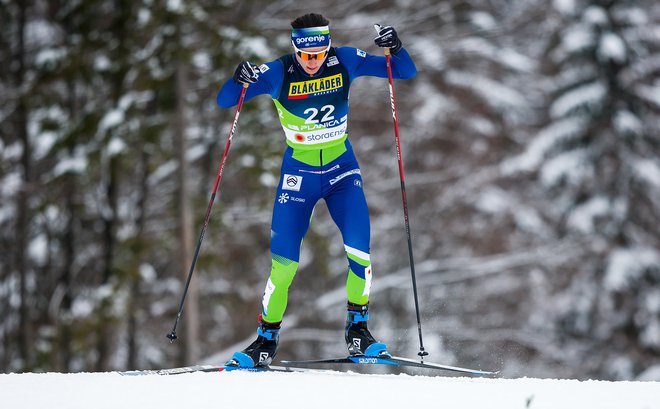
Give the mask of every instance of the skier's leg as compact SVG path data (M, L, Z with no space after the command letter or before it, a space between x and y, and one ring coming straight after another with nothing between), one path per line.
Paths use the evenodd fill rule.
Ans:
M262 320L268 323L277 323L281 321L288 302L288 290L296 273L299 263L300 248L304 237L308 229L315 204L318 199L318 194L313 188L305 189L306 185L315 186L310 175L301 176L283 172L279 187L276 194L273 212L271 232L271 255L272 261L271 272L264 293L262 303ZM297 190L292 190L287 184L286 177L296 176L298 182L302 186L297 186Z
M362 180L360 174L356 171L347 176L334 180L335 184L325 199L332 217L341 231L348 260L349 266L346 288L348 299L345 339L350 354L355 355L380 356L389 356L386 345L375 340L368 329L367 324L369 317L369 297L372 275L372 271L369 251L370 233L370 226L368 208L362 187Z
M355 304L364 305L368 303L372 276L372 270L369 251L370 245L370 225L368 208L362 187L362 181L360 175L356 173L337 182L332 191L325 199L331 216L341 232L349 266L346 285L348 301Z
M275 198L271 230L271 252L272 264L271 271L262 300L262 310L257 331L257 338L252 344L242 351L235 353L227 364L228 367L268 366L277 352L280 326L287 303L288 297L288 291L298 268L300 247L304 236L309 226L311 215L319 193L312 188L319 185L299 175L293 175L293 171L287 170L283 167L282 176ZM298 185L291 186L292 181L287 184L286 180L287 176L293 176ZM302 188L306 184L313 187L305 192ZM304 178L305 184L301 185Z

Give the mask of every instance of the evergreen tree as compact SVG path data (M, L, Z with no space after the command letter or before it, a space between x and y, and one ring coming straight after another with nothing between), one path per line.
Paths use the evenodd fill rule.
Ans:
M657 290L660 278L660 237L655 226L660 225L660 150L658 66L660 47L657 40L658 10L653 2L617 0L558 2L561 21L548 43L544 62L550 81L547 123L521 156L508 163L511 169L535 171L550 206L544 211L555 219L559 238L572 237L587 255L582 261L555 278L556 293L551 303L560 341L586 353L580 354L580 363L594 374L627 379L644 371L648 358L660 351L660 325Z

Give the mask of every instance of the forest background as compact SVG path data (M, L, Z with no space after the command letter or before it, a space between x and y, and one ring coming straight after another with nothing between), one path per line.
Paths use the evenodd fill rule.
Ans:
M611 379L660 379L660 2L649 0L399 0L395 1L73 0L0 0L0 360L0 371L82 371L163 367L196 362L220 363L254 339L262 292L270 267L270 214L285 142L272 103L265 95L244 106L180 325L180 340L172 345L165 337L172 325L234 111L215 106L216 92L242 59L261 64L290 52L290 20L309 11L329 17L334 45L352 45L375 55L373 23L394 25L420 71L413 80L395 82L425 346L432 361L503 370L503 375ZM361 77L351 88L350 136L359 159L372 218L373 282L370 329L399 355L414 355L419 350L387 80ZM282 329L280 359L344 355L346 261L341 239L323 203L319 203L307 238Z

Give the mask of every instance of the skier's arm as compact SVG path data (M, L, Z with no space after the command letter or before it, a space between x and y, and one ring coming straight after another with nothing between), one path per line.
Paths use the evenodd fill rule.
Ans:
M381 27L378 25L374 25L378 32L378 36L374 39L374 43L378 46L388 50L391 57L392 76L396 79L407 79L416 75L416 67L409 54L403 47L402 43L395 29L390 26ZM388 75L385 57L381 57L368 54L361 50L346 47L346 49L337 49L337 53L349 72L349 76L351 80L364 75L380 77L386 78Z
M411 57L405 48L402 47L399 52L395 54L391 54L391 60L393 75L394 79L408 79L413 77L416 75L417 71L416 67Z
M385 57L372 55L358 49L351 47L342 47L336 49L337 54L340 59L348 69L351 81L356 78L362 76L372 76L384 78L388 77ZM415 64L405 48L401 48L396 54L391 54L392 73L394 79L408 79L414 77L417 71Z
M282 82L282 65L279 59L262 65L256 70L257 76L254 83L250 83L246 93L245 102L259 95L268 94L275 98L279 94ZM219 107L228 108L237 104L243 87L242 83L237 82L234 78L231 78L224 83L219 92L216 100Z

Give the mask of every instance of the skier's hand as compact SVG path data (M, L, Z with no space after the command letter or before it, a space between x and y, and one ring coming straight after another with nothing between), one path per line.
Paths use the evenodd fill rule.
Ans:
M243 61L238 65L236 69L233 77L235 82L243 84L252 84L256 83L259 77L260 70L259 70L258 66L254 64L247 61Z
M385 48L390 48L390 53L395 54L402 48L402 44L399 38L395 29L391 26L386 26L381 28L378 32L378 36L374 40L375 44L380 47Z

